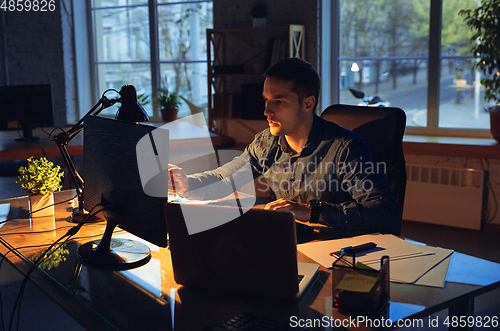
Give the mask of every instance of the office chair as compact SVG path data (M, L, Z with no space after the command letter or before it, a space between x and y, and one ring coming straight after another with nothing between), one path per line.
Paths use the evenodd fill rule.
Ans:
M335 123L358 134L364 139L367 146L372 153L374 160L378 163L385 162L386 166L386 171L384 177L389 185L395 197L401 212L403 212L406 184L406 175L405 160L402 145L402 140L406 125L406 114L402 109L394 107L370 107L336 104L328 107L322 112L321 117L327 120Z

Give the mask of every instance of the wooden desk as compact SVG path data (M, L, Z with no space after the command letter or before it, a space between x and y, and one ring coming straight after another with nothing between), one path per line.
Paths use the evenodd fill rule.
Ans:
M175 283L168 248L159 248L152 246L152 260L144 266L128 271L116 272L89 268L80 264L76 256L76 251L80 244L101 236L104 230L104 223L87 224L65 245L66 252L61 252L65 259L51 259L47 265L32 274L32 281L82 325L92 330L172 330L172 312L174 317L175 330L201 330L207 326L220 324L242 311L249 311L287 320L293 315L304 321L328 319L332 317L336 321L346 321L350 318L331 307L332 294L330 271L321 267L319 277L307 295L299 303L280 300L240 296L205 290L185 288ZM387 314L391 321L420 319L445 309L458 315L465 315L473 306L474 298L489 291L500 288L500 274L495 281L476 285L447 281L445 288L436 288L390 283L391 301ZM23 274L30 268L29 262L43 247L33 248L34 245L48 245L66 233L74 224L68 222L70 207L67 202L56 206L56 216L43 218L22 218L0 225L0 253ZM0 209L10 218L27 212L27 197L0 200ZM56 192L55 201L63 201L72 197L73 191ZM117 229L114 236L127 236L124 230ZM311 262L306 256L299 254L298 261ZM482 271L470 269L473 278ZM318 326L307 330L324 330L329 328ZM363 330L368 328L360 324L356 329ZM28 314L28 310L22 310L21 316Z
M57 157L61 156L60 152L56 144L52 141L50 141L48 136L53 128L43 130L37 128L33 132L33 136L40 136L41 140L35 141L19 142L14 139L19 137L18 131L0 131L0 161L26 159L31 156L37 158L45 156L48 157ZM186 122L173 122L169 124L176 133L170 137L170 149L175 150L186 150L194 149L195 151L205 143L203 139L199 139L209 135L213 146L221 145L221 137L212 132L208 132L198 127ZM66 146L70 156L83 155L83 132L81 132ZM58 130L53 133L56 134L62 132ZM165 123L155 123L159 126Z
M45 156L48 157L57 157L61 156L60 152L57 146L54 142L49 140L48 136L53 129L46 129L43 131L40 129L36 129L32 131L34 136L39 136L42 138L37 141L17 141L14 139L19 137L17 131L0 131L0 161L26 159L31 156L37 158ZM79 155L83 155L83 135L79 134L67 147L68 151L71 156ZM61 131L58 130L54 132L56 134Z

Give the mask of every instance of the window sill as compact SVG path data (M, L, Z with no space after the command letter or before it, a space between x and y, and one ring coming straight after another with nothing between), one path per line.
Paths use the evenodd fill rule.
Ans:
M403 148L405 155L428 155L437 156L460 157L476 158L495 159L500 159L500 145L494 139L476 138L442 137L430 136L405 135L403 139Z

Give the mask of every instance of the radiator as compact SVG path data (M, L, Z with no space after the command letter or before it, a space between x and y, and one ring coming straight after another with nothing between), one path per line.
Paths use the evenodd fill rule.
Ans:
M484 170L441 167L421 165L407 164L407 184L404 207L403 219L408 220L463 228L480 230L482 217L484 174Z

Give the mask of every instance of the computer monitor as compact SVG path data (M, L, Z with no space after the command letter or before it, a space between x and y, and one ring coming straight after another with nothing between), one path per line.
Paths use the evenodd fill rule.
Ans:
M22 136L15 140L22 141L38 140L41 137L33 136L33 129L39 127L50 127L54 125L53 114L53 107L52 84L44 84L40 85L22 85L0 86L0 130L22 130Z
M136 152L137 142L158 127L148 124L131 122L95 116L86 116L84 126L84 178L85 182L84 193L85 208L90 211L96 205L103 202L112 209L99 213L100 217L108 222L106 232L113 231L115 223L121 228L155 245L163 247L167 247L167 234L163 208L168 199L150 196L144 193L140 177ZM94 251L98 242L90 242L80 247L79 255L83 263L110 269L127 269L136 267L148 262L150 258L144 250L148 250L147 246L137 241L132 242L114 238L110 244L111 248L110 256L100 256ZM168 155L168 137L167 142L163 141L162 145L167 147L167 151L159 151ZM101 251L105 255L109 253L109 248L104 247ZM109 240L104 234L103 241Z

